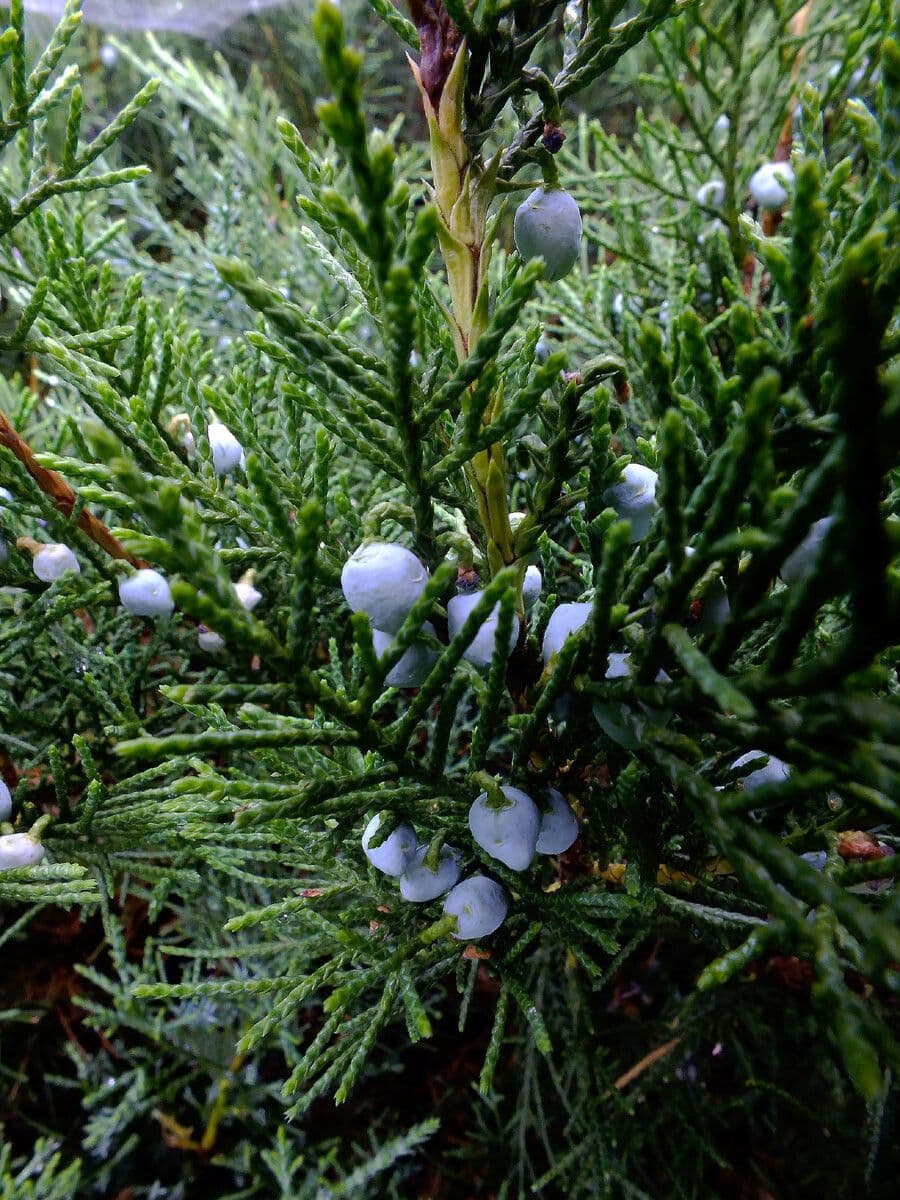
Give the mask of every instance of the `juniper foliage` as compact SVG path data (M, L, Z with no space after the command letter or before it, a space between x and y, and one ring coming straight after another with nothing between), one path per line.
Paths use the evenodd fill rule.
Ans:
M84 1101L97 1113L82 1146L102 1186L135 1156L139 1121L180 1102L202 1116L205 1135L167 1126L182 1150L209 1152L237 1112L262 1113L243 1149L219 1150L218 1165L268 1195L268 1170L286 1194L359 1194L435 1131L413 1122L356 1166L323 1155L306 1180L273 1113L310 1123L322 1098L362 1104L411 1045L485 1019L469 1135L503 1151L508 1195L729 1195L715 1103L714 1060L726 1046L733 1089L769 1088L746 1112L755 1146L797 1092L796 1047L819 1056L799 1123L870 1121L869 1183L879 1180L879 1134L899 1061L892 1001L900 952L895 891L898 800L897 315L897 32L884 5L859 5L851 23L806 5L555 3L372 3L413 58L430 151L367 121L363 69L335 6L320 3L311 19L327 89L317 137L282 117L258 74L242 89L154 43L130 52L133 67L160 72L181 190L203 208L202 233L165 221L139 170L99 162L153 95L148 88L85 148L76 73L51 74L78 25L75 3L31 76L22 57L21 5L11 5L3 222L3 269L19 316L2 346L33 372L4 382L3 537L0 714L4 768L16 767L15 829L37 826L51 864L0 874L0 899L27 907L1 936L11 945L43 905L97 907L109 961L80 967L95 1028L142 1043L127 1072L83 1067ZM440 904L408 905L362 855L361 832L377 812L385 834L405 819L435 864L445 844L506 887L513 901L502 929L464 953ZM565 793L582 819L577 846L517 874L473 844L466 819L473 799L502 785ZM431 567L431 578L386 655L377 658L367 617L349 613L339 588L342 565L364 538L403 542ZM553 286L511 250L509 201L538 184L566 186L582 208L586 237L577 270ZM659 472L658 502L649 534L637 543L606 499L629 461ZM118 607L117 579L147 562L170 578L178 612L147 625ZM811 1004L783 1038L763 976L805 963ZM794 166L790 208L776 216L746 204L750 175L771 157ZM427 619L437 631L435 665L415 692L384 683ZM42 587L17 537L70 544L82 571ZM767 1184L840 1169L818 1139L780 1168L753 1154L749 1168ZM540 642L555 604L578 599L591 605L585 626L545 665ZM481 672L464 655L494 605L519 640ZM644 100L623 129L578 113L585 88L607 105L624 93ZM129 896L164 923L132 962L123 931ZM779 573L816 521L830 518L822 553L787 584ZM209 430L223 422L246 451L243 467L217 475ZM750 749L790 765L785 777L751 788L736 761ZM447 636L446 602L477 578L483 593L459 634ZM521 587L529 563L543 570L543 597L526 614ZM249 613L232 586L247 570L264 600ZM636 980L645 1020L624 1023L626 980ZM48 151L45 115L65 111L57 151ZM196 648L198 623L224 640L212 656ZM632 669L609 679L610 655L626 652ZM696 196L711 179L721 181L721 205ZM96 193L118 187L119 222ZM203 117L202 133L171 116L185 109ZM256 1073L274 1055L277 1086ZM172 1073L153 1069L161 1045Z

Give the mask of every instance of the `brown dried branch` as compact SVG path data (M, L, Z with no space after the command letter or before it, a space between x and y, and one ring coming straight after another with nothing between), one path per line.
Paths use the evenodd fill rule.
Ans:
M4 413L0 410L0 445L8 448L23 465L45 495L51 499L56 507L65 517L70 518L77 504L77 494L59 474L38 464L30 447L13 427ZM78 517L78 526L91 540L113 558L127 561L136 567L147 567L146 562L129 554L104 523L86 509L82 509Z

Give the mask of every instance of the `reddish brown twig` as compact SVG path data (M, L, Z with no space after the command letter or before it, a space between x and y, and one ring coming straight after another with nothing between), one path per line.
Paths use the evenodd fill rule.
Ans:
M796 86L805 57L805 46L801 44L794 58L791 68L792 93L789 101L788 112L780 134L773 158L774 161L789 161L790 157L793 132L793 119L798 101ZM812 0L808 0L791 20L790 27L792 36L799 39L807 32L812 8Z
M793 121L798 102L796 86L805 57L805 44L800 44L791 66L791 78L792 90L788 105L788 111L773 156L774 162L789 162L793 137ZM791 20L790 27L792 37L801 39L808 30L812 7L812 0L808 0ZM774 210L763 213L762 226L766 236L773 236L781 221L781 211Z
M6 446L24 466L44 494L48 496L63 515L70 519L77 503L77 494L57 472L45 468L37 462L31 449L11 424L5 414L0 409L0 446ZM104 523L86 509L82 509L78 517L78 526L91 540L113 558L127 561L136 567L147 567L146 562L129 554Z

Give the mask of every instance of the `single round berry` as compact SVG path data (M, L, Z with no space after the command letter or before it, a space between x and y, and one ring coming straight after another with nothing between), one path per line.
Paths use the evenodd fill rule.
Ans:
M546 628L542 645L542 656L545 664L549 664L553 656L559 652L567 638L578 632L586 623L590 615L592 607L591 602L573 602L558 605L551 615Z
M696 193L696 203L703 207L719 210L725 202L726 190L724 182L718 179L710 179L699 187Z
M536 852L543 855L554 855L564 853L575 841L580 833L577 817L562 793L553 788L549 788L547 797L546 806L541 812L540 827L536 845Z
M823 543L835 520L834 516L828 516L813 523L805 538L783 562L779 572L782 579L788 586L794 586L806 580L812 573L817 563Z
M232 432L222 422L214 421L209 424L207 431L207 436L212 456L214 470L217 475L225 475L230 473L243 463L244 455L244 449Z
M754 763L760 764L740 779L745 793L753 792L764 786L782 783L789 778L790 770L787 764L774 755L767 755L763 750L752 750L738 757L731 765L731 770L735 771Z
M421 596L429 577L428 569L411 551L398 544L378 542L372 542L360 546L344 565L341 576L342 590L350 609L367 613L373 627L392 634L397 632L417 599Z
M558 188L549 190L539 187L532 192L516 211L514 223L514 234L517 251L525 261L541 256L545 264L545 278L549 281L556 281L567 275L578 259L583 231L582 219L577 203L569 194Z
M200 649L208 653L215 654L220 653L225 647L225 640L217 633L202 625L201 624L198 628L198 644Z
M718 116L714 122L712 128L713 135L717 142L723 142L727 137L730 126L730 118L724 113Z
M552 343L544 336L541 336L535 346L535 358L537 362L542 363L548 359L553 351Z
M417 849L405 871L400 877L400 892L403 899L415 903L424 903L432 900L450 890L458 880L461 873L459 852L445 844L441 850L438 871L433 871L424 861L428 850L428 846L422 846Z
M613 652L609 654L609 660L607 669L605 673L605 679L609 681L629 677L631 669L631 657L629 653Z
M526 611L532 608L539 598L542 590L542 576L538 567L530 564L526 569L523 581L522 592L523 605Z
M12 814L12 795L7 785L0 779L0 822L4 822L9 820Z
M621 482L607 489L603 496L604 502L614 509L621 518L630 522L631 528L631 539L633 543L640 542L648 533L657 508L655 495L658 478L657 473L642 464L630 463L624 469Z
M70 572L76 574L80 573L80 567L76 557L72 550L63 544L47 544L42 546L35 552L32 562L33 571L37 578L44 582L51 583L59 579L65 574Z
M381 817L379 813L368 822L362 838L362 846L367 859L378 870L384 874L393 877L400 877L410 864L417 849L416 837L412 828L406 823L399 824L393 830L378 846L370 849L370 843L381 824Z
M629 677L632 670L632 655L627 652L611 652L608 657L608 666L604 676L606 680L612 681ZM671 682L671 678L664 670L659 670L655 677L655 682L660 683Z
M751 177L748 185L751 198L760 208L772 211L781 209L786 205L794 182L794 171L788 162L769 162L762 165Z
M813 851L811 852L806 852L800 855L801 859L807 863L813 869L819 872L823 871L827 861L827 851Z
M13 833L0 836L0 871L36 866L43 860L45 851L42 845L27 833Z
M459 940L468 941L478 940L496 931L506 918L509 907L508 894L500 884L484 875L474 875L458 884L447 895L443 908L445 914L454 916L458 919L453 936Z
M388 686L399 688L414 688L421 687L437 659L437 653L425 644L417 642L408 648L384 678ZM394 643L394 635L377 629L372 630L374 648L377 655L382 658ZM423 632L435 637L435 631L431 623L427 622L423 626Z
M263 596L261 592L257 590L249 580L243 579L234 585L234 590L239 601L245 610L252 612L262 600Z
M500 607L498 602L481 625L462 656L479 670L488 669L491 664L497 639L499 611ZM447 605L448 629L451 639L459 634L471 612L481 599L481 592L459 594L449 600ZM509 637L508 653L512 652L518 638L518 623L514 616Z
M518 788L504 786L500 789L508 804L502 808L493 808L487 792L482 792L471 805L469 813L469 827L475 842L491 856L515 871L524 871L533 862L540 825L540 814L532 798Z
M175 607L169 584L163 575L152 569L147 568L138 570L130 576L120 579L118 584L120 600L124 608L135 615L146 617L159 617L171 614Z

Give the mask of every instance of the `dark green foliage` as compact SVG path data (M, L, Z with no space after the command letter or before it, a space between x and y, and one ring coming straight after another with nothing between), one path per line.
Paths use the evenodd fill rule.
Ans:
M62 1161L17 1128L15 1153L0 1157L0 1186L16 1196L17 1171L39 1174L35 1198L126 1186L185 1195L421 1195L430 1138L447 1194L710 1197L739 1195L747 1180L774 1195L889 1193L892 1080L900 1066L895 1001L900 723L898 712L898 376L895 362L899 263L895 154L900 57L882 6L410 4L411 23L389 4L371 4L420 53L424 110L431 118L432 174L397 125L373 130L366 108L373 75L334 6L322 4L312 22L328 97L318 108L321 135L284 119L257 74L242 90L151 43L147 64L161 71L164 120L184 191L203 207L202 234L166 222L149 190L122 189L123 225L97 205L96 190L132 182L140 169L85 172L150 99L151 87L85 149L78 137L83 104L75 73L50 76L77 23L73 8L42 66L29 76L21 53L21 9L13 5L2 262L17 307L0 407L32 453L0 451L0 482L14 495L0 510L0 748L4 773L15 779L15 828L39 830L51 864L0 874L0 950L26 953L35 916L80 904L97 953L68 964L91 1043L85 1054L46 1054L46 1082L26 1090L22 1126L35 1137L41 1102L58 1086L91 1114ZM410 822L435 864L445 844L461 850L465 868L490 873L512 894L509 919L468 953L440 903L403 904L393 881L370 868L359 844L373 815ZM518 875L472 843L466 818L472 799L512 782L537 799L556 786L583 821L576 847ZM559 174L585 218L582 261L551 288L507 249L502 195ZM433 575L382 659L367 617L345 605L340 568L364 538L402 541L427 561ZM170 578L178 610L152 626L119 608L118 574L145 559ZM639 543L607 502L632 460L660 474L651 531ZM794 192L780 216L760 214L745 202L749 177L762 160L790 151L794 99ZM35 578L18 536L63 542L76 551L82 570L47 587ZM416 692L384 685L430 619L439 654ZM542 633L558 601L587 600L589 618L545 665ZM793 579L786 565L816 520L832 517L822 554ZM738 757L754 749L791 772L762 786L743 786ZM213 422L225 423L246 451L242 466L217 475ZM483 594L454 639L445 615L457 579ZM497 650L480 673L466 649L498 606ZM58 167L46 154L41 111L66 107ZM341 1104L371 1127L371 1142L322 1121ZM543 598L524 617L521 599L526 566L539 562ZM643 104L621 125L609 105L618 88ZM724 185L719 211L695 199L710 177ZM263 599L252 613L232 585L251 578ZM572 106L587 87L600 116L590 120ZM216 654L198 648L197 624L222 639ZM63 505L45 473L57 471L73 492ZM144 1148L147 1130L161 1125L170 1148ZM2 993L11 1024L30 1009ZM523 622L517 647L504 654L507 633ZM204 119L182 128L179 105Z

